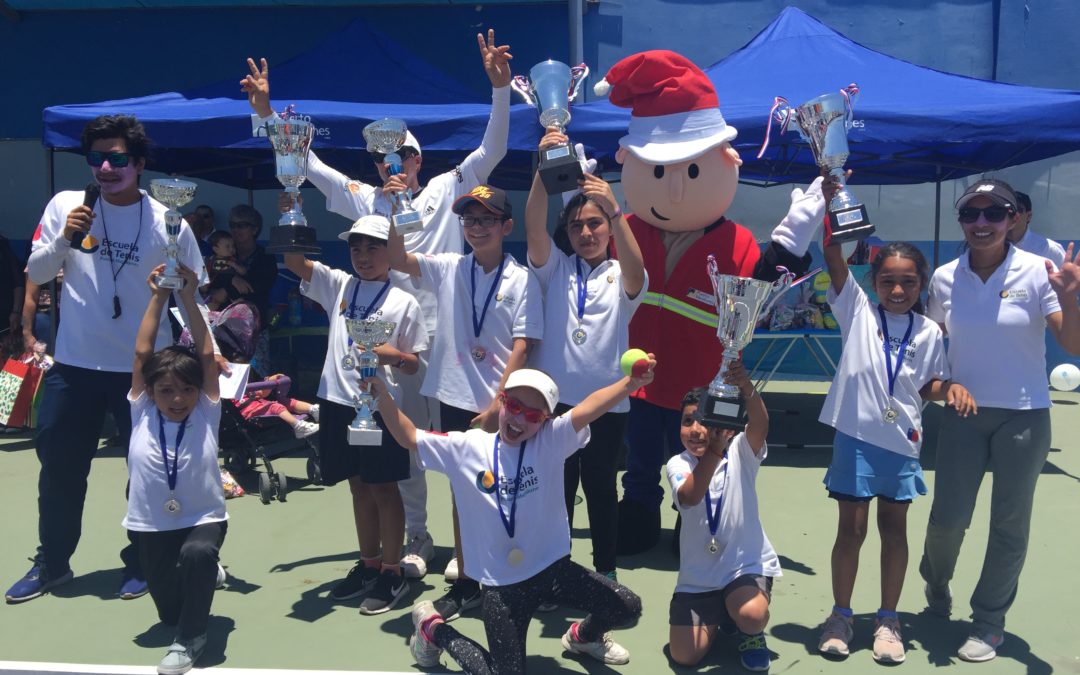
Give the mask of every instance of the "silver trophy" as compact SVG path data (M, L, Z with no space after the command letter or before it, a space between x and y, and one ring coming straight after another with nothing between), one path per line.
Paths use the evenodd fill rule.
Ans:
M355 344L363 348L354 361L351 352L342 364L344 368L358 370L361 378L375 377L378 370L378 357L372 349L377 346L386 342L390 339L396 326L395 322L364 319L355 319L345 318L347 331ZM348 428L348 443L352 445L380 445L382 441L382 432L373 418L374 402L369 385L361 384L361 392L354 400L354 406L357 412L356 416Z
M270 230L270 242L266 249L270 253L294 253L317 254L321 249L316 245L316 230L309 226L302 212L299 199L299 188L307 178L308 153L314 136L314 126L311 121L294 115L291 107L266 125L267 134L275 154L276 176L292 199L292 208L281 216L277 225Z
M389 176L403 173L403 161L399 153L407 139L407 127L404 121L394 118L385 118L368 124L363 130L362 134L370 149L377 153L384 155L384 160L388 165ZM417 232L423 229L422 217L412 204L412 193L410 188L393 196L395 209L392 221L398 234Z
M865 206L858 202L846 186L844 165L849 156L847 129L851 126L852 101L859 91L857 85L853 84L840 91L820 96L797 107L791 107L785 98L777 97L770 115L770 126L774 119L781 124L781 134L793 120L798 132L809 145L818 166L836 179L841 187L828 206L832 242L837 243L865 239L876 230L869 220ZM768 144L768 132L764 143Z
M530 71L528 77L516 76L510 85L528 104L538 108L540 124L545 128L554 127L564 133L571 119L570 104L576 97L584 80L589 74L589 68L584 64L572 67L554 60L548 60L535 65ZM538 170L548 195L579 189L578 181L583 175L581 168L569 145L565 144L544 150L541 154Z
M777 281L771 282L719 273L715 257L709 254L706 266L712 284L718 319L717 336L724 348L720 369L699 403L697 415L705 426L741 429L745 423L745 406L737 386L723 381L730 363L738 359L740 353L751 341L760 316L766 313L780 296L792 286L796 276L785 270Z
M150 184L150 192L155 199L169 207L165 214L167 243L164 248L165 258L165 268L162 275L157 276L156 282L159 288L176 289L183 288L185 282L179 272L179 258L180 252L178 241L182 222L182 214L176 209L191 202L195 195L197 187L195 183L175 178L153 179Z

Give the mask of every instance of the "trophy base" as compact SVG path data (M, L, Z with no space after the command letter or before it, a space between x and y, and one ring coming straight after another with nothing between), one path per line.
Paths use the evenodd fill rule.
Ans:
M870 222L864 205L859 204L851 207L835 209L829 209L830 227L830 241L835 244L865 239L875 232L875 226Z
M316 230L310 226L292 225L278 225L271 228L270 233L270 242L265 248L266 252L271 254L290 253L319 254L322 250L316 243Z
M746 423L746 413L744 399L740 396L736 398L718 397L706 391L700 399L694 416L704 427L742 430Z
M349 445L377 446L382 444L382 431L378 429L365 429L349 426L347 439Z
M538 169L543 184L547 193L551 195L579 189L578 181L584 176L580 164L568 145L554 147L542 152Z
M161 275L156 277L155 282L159 288L165 289L176 290L182 289L186 283L181 276L173 276Z
M423 221L419 212L414 210L412 211L395 214L392 219L396 232L401 235L418 232L423 230Z

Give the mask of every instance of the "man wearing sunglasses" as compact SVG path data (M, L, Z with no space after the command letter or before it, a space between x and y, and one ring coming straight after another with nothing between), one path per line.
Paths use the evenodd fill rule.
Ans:
M63 270L62 302L65 317L57 332L54 366L44 376L36 449L41 464L38 501L40 541L31 570L5 593L10 604L33 599L73 578L69 562L80 538L82 514L90 466L99 444L99 434L107 409L116 420L120 437L130 436L130 409L127 399L134 356L135 336L151 294L145 280L164 259L166 208L138 188L150 144L142 125L131 115L106 115L90 121L82 131L81 146L101 196L80 190L60 192L50 200L34 235L28 269L30 282L45 284ZM146 593L146 587L134 542L121 552L124 568L120 596L126 600ZM204 276L202 259L190 228L180 229L180 263ZM172 344L172 334L167 318L159 326L156 349Z
M423 230L405 236L406 251L415 254L463 253L463 234L461 225L451 208L455 200L486 183L491 172L506 154L508 133L511 72L509 46L496 46L494 30L489 29L486 36L478 34L477 40L485 71L492 85L492 110L481 145L453 170L436 176L423 187L418 180L423 158L420 145L410 131L402 151L402 173L391 176L383 156L369 149L383 186L374 186L349 178L321 162L314 152L309 152L307 178L327 198L327 209L352 221L373 214L391 217L393 212L389 194L412 190L413 204L423 219ZM421 468L415 464L412 477L400 485L406 513L407 543L403 560L406 576L417 579L424 576L434 549L426 524L426 486ZM417 374L401 377L402 406L420 428L438 427L438 404L419 395L427 366L427 353L421 353L421 364ZM269 94L268 66L264 58L257 66L253 59L247 59L250 72L240 83L254 109L253 126L260 129L273 115ZM435 296L429 284L392 270L391 277L397 285L417 298L423 313L430 338L434 337L436 318ZM448 579L456 578L456 573L448 572Z
M1054 263L1056 269L1060 269L1065 259L1065 249L1057 242L1049 239L1029 229L1032 216L1032 206L1030 197L1025 193L1016 190L1018 222L1008 231L1007 239L1019 248L1047 259Z

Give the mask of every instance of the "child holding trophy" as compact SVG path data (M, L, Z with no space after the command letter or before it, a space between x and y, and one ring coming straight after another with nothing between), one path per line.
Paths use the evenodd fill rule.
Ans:
M390 434L382 434L382 445L366 447L349 446L348 428L355 415L354 401L360 393L358 374L355 370L357 349L347 331L346 320L376 320L393 323L395 327L387 342L375 347L381 378L392 393L399 390L398 374L416 372L419 352L427 348L427 335L418 303L411 296L390 283L387 244L389 221L382 216L370 215L362 217L338 237L347 241L354 274L334 269L296 253L284 255L286 267L301 278L300 292L326 308L329 320L328 350L318 389L320 458L324 484L332 485L347 479L352 493L355 524L361 559L330 592L330 599L341 601L366 595L359 609L362 614L380 614L393 608L408 588L400 567L405 517L397 482L409 478L410 458Z
M914 496L927 493L919 460L923 432L921 417L923 400L943 400L963 417L976 411L975 402L965 388L949 379L942 332L937 324L923 315L920 294L928 283L929 268L923 255L912 245L896 241L881 248L870 265L877 304L872 302L849 272L839 244L831 244L826 227L824 254L831 282L827 298L842 332L843 352L819 419L836 429L832 461L823 481L839 508L837 534L832 553L833 608L823 626L818 649L827 655L848 656L853 630L851 600L862 542L865 536L870 500L878 499L878 526L882 543L881 564L881 605L876 616L873 652L875 660L885 663L903 662L905 654L896 611L907 566L906 515ZM822 187L828 201L838 184L828 178Z
M619 358L629 347L629 321L645 296L647 280L639 247L608 184L600 177L586 173L581 182L581 191L573 196L560 214L555 235L568 238L573 254L555 248L546 227L548 194L539 172L535 174L525 213L529 266L545 297L544 310L545 335L529 361L539 369L552 374L561 394L556 413L561 414L588 396L590 382L618 379ZM565 502L572 526L574 502L580 480L587 500L594 569L615 579L618 524L617 455L623 443L629 402L624 400L591 424L591 442L568 459L565 471ZM540 141L540 151L568 143L566 135L551 127ZM611 258L610 245L614 239L620 259Z

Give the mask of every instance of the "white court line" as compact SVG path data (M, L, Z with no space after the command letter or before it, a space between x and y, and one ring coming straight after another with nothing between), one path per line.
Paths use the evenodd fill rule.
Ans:
M0 674L7 675L156 675L157 671L155 666L132 666L7 661L0 661ZM191 673L205 673L209 675L402 675L385 671L300 670L239 668L221 668L216 667L207 669L195 668Z

